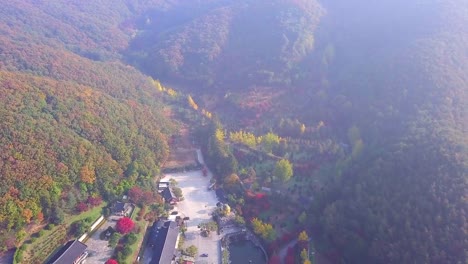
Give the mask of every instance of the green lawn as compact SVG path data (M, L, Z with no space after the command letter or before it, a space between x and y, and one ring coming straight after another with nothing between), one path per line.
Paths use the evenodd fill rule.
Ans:
M89 217L93 219L92 221L94 224L94 221L98 219L102 213L102 207L103 209L106 205L104 202L103 204L97 207L95 207L88 211L82 213L78 215L66 215L64 223L68 226L72 223L79 220L85 219Z
M146 233L147 221L143 219L140 221L136 221L137 216L139 212L142 209L139 207L135 207L135 209L131 217L133 221L134 219L135 225L140 227L140 231L137 235L137 242L129 247L131 248L131 249L133 253L125 259L125 263L133 263L137 257L139 253L140 249L140 246L143 245L145 234Z
M42 263L61 245L67 241L67 231L69 227L73 222L84 219L90 217L93 219L93 223L101 215L102 209L106 204L102 204L102 205L94 208L88 211L78 215L66 215L63 223L55 227L51 230L44 230L44 234L39 237L32 235L25 243L27 247L23 255L22 263Z

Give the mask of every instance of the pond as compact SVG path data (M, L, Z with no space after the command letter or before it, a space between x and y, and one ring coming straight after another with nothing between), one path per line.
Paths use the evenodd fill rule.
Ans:
M257 247L254 243L249 240L240 240L236 241L230 241L229 247L230 259L231 263L239 263L244 264L242 263L250 264L248 263L257 264L266 264L266 260L264 255L261 249Z

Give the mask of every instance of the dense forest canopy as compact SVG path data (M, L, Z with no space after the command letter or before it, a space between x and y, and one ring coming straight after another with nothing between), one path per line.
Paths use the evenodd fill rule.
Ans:
M224 140L247 142L246 146L266 152L265 157L291 160L296 170L309 163L301 173L321 187L312 189L314 199L307 206L307 218L304 223L319 250L333 262L362 263L465 263L468 258L467 192L468 188L468 6L465 0L391 1L352 0L344 2L324 0L213 0L191 1L176 0L116 1L19 1L0 1L0 91L0 244L14 245L10 238L41 214L52 220L55 206L69 211L74 201L98 194L109 200L137 184L143 186L157 173L168 152L167 138L174 132L174 121L167 118L168 109L160 93L142 72L175 85L190 94L190 104L217 116L225 129L240 132L226 133L219 127L209 127L210 137L205 138L213 169L220 174L233 175L244 167ZM274 147L266 148L257 135L278 139ZM265 162L255 168L258 175L274 166ZM253 166L248 174L256 175Z
M27 224L40 222L44 219L54 223L59 212L73 213L77 204L92 197L101 197L109 201L119 197L134 185L149 188L154 176L159 174L160 167L168 155L168 139L175 129L175 123L167 118L168 107L164 104L159 93L150 80L136 69L119 62L119 50L123 50L132 34L124 24L141 8L129 2L116 4L112 1L105 1L85 3L81 1L2 1L0 20L0 153L0 239L1 251L21 244L23 230Z
M316 217L310 222L324 251L336 249L340 258L349 262L394 263L402 262L461 263L467 260L467 224L466 214L468 162L467 114L468 58L466 53L468 40L468 5L463 1L373 1L357 0L344 2L323 1L254 1L220 2L216 5L206 4L204 10L174 21L161 9L158 14L164 26L158 26L157 19L150 16L126 51L127 60L146 72L175 83L181 83L208 107L220 114L220 119L230 127L262 131L285 128L283 118L310 126L321 124L335 142L352 150L350 157L339 158L328 169L323 191L314 195L318 197L311 210Z

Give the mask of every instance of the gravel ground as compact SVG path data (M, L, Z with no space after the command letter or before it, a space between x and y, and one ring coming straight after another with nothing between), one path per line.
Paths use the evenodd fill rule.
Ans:
M92 236L84 243L88 246L87 251L90 253L86 259L86 264L101 264L107 261L112 255L114 249L109 247L108 246L108 240L101 240L99 236L104 231L110 226L115 227L117 220L121 218L121 216L110 216L108 220L96 230Z
M197 226L201 223L207 222L211 220L211 213L216 208L217 198L214 191L209 191L208 189L211 173L205 178L201 171L192 171L183 173L167 174L165 179L174 178L178 183L178 185L182 190L184 201L178 203L174 210L178 211L180 216L191 218L187 223L187 230L184 248L194 244L198 249L198 255L196 258L196 263L217 264L221 262L220 243L221 236L218 236L215 231L211 233L210 237L202 237ZM208 257L201 257L201 254L208 254Z

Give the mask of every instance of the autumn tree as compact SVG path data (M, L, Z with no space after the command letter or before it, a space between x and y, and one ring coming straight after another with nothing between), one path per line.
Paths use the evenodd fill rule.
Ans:
M43 220L44 222L44 215L42 211L38 212L38 213L36 217L36 223L40 224L40 222L41 224Z
M253 218L251 222L254 232L255 233L260 236L267 241L272 241L275 239L276 235L276 233L271 224L268 224L263 222L259 219L257 218Z
M102 199L101 196L97 195L93 195L88 197L87 202L90 206L94 207L100 205L102 203Z
M270 132L265 135L261 137L260 138L260 143L264 151L271 153L276 146L279 145L280 141L280 137L277 135L271 132Z
M309 238L307 234L306 231L303 231L299 234L298 239L301 242L306 242L310 239Z
M81 168L80 175L82 182L90 184L94 183L94 182L96 179L95 171L93 167L89 165L86 165Z
M128 191L128 195L132 202L133 201L134 203L138 203L140 202L143 195L143 191L140 187L136 186L134 186Z
M273 173L273 175L276 179L281 180L284 182L288 181L292 176L293 174L293 170L292 165L288 160L284 159L281 159L283 160L279 160L276 164Z
M84 212L88 210L88 205L85 203L83 202L81 202L77 204L76 207L76 211L82 213L80 212Z
M229 139L233 142L240 143L248 146L253 148L256 147L258 141L255 135L251 133L245 132L241 130L242 131L234 132L230 132L229 137Z
M106 261L105 264L120 264L116 261L118 260L112 259L110 259Z
M240 180L239 176L236 174L234 173L230 175L224 179L224 183L227 187L231 187L235 185L239 184Z
M126 234L133 230L135 224L134 223L129 217L124 217L120 219L119 219L116 225L116 230L122 234Z
M27 208L25 209L24 209L22 214L26 223L30 223L31 220L33 216L33 212L29 209Z

